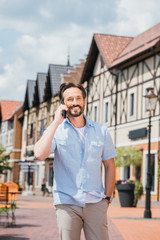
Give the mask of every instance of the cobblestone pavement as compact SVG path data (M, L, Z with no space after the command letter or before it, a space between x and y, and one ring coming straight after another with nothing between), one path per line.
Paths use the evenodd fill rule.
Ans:
M0 240L53 240L58 240L58 231L55 212L53 205L53 201L52 197L32 196L25 197L20 195L17 204L18 208L15 212L16 218L16 226L5 228L2 226L0 226ZM154 202L152 205L152 219L143 219L144 209L144 201L140 201L137 208L121 208L119 205L119 200L115 198L108 211L108 219L110 240L159 240L160 232L160 203ZM82 231L82 233L81 240L86 240Z

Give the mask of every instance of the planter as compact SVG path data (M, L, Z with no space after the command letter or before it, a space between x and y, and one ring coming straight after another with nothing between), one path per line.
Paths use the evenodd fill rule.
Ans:
M134 202L134 189L135 185L133 184L116 184L116 187L118 191L121 207L133 207L134 205L133 206Z

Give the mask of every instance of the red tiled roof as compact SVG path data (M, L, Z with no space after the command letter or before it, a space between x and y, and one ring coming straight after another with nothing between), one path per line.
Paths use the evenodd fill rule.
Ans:
M131 41L131 42L118 57L113 63L112 66L118 65L119 64L127 60L132 57L136 56L136 55L141 53L154 46L159 42L160 42L160 23L158 23L158 24L149 29L141 34L140 34Z
M91 44L90 48L84 68L81 79L81 83L83 83L89 79L92 75L93 73L93 69L99 52L102 58L104 63L108 68L110 67L112 63L124 49L132 40L134 38L130 37L127 37L111 35L101 34L94 34Z
M94 38L101 55L105 64L108 66L106 67L110 67L112 63L127 46L132 40L134 38L130 37L116 36L112 35L98 34L94 34Z
M0 103L0 109L1 113L2 121L5 121L9 119L13 116L14 110L23 102L19 101L15 101L1 100Z

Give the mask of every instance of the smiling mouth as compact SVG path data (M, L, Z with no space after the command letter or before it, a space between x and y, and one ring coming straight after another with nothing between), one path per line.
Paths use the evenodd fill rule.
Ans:
M73 106L68 108L71 110L76 110L76 111L82 108L79 106Z
M79 110L81 108L77 107L73 107L72 109L75 110Z

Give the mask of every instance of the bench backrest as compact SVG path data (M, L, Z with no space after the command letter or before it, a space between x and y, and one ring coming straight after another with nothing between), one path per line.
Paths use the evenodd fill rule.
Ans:
M18 199L18 185L16 183L12 182L7 182L5 183L1 183L0 186L0 201L14 201Z

